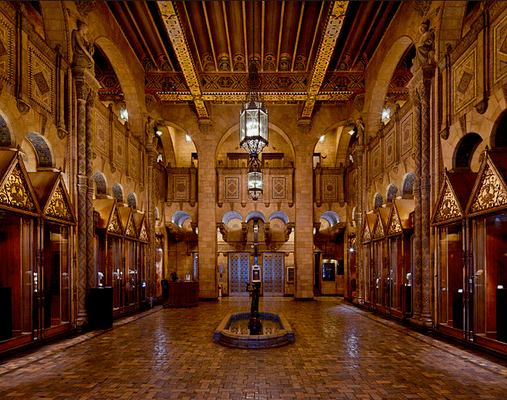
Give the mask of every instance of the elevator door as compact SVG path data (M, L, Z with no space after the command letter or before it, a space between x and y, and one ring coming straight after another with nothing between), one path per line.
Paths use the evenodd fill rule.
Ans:
M284 267L283 263L284 255L283 253L263 253L263 296L283 296L283 273Z
M247 289L247 285L249 282L249 253L229 253L229 293L231 296L238 295L248 295Z

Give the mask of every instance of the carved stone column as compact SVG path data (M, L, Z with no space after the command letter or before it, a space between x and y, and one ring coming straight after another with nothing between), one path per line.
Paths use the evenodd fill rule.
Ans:
M94 257L94 228L93 223L94 219L93 198L94 191L93 170L93 132L95 113L94 105L97 100L97 93L98 87L97 87L90 90L87 98L86 109L86 172L87 180L86 203L86 220L87 224L86 229L86 251L87 273L87 282L88 288L96 286L95 279L96 275Z
M148 292L148 296L151 300L156 294L156 280L155 261L156 237L155 230L156 226L155 209L155 192L154 171L156 159L156 151L154 143L154 129L155 121L149 117L145 129L145 145L147 156L147 188L148 204L147 211L149 230L149 236L147 269L148 283L149 281Z
M78 217L77 232L78 241L77 250L77 264L78 274L77 278L78 292L78 306L77 325L82 326L88 324L88 319L86 307L86 297L90 286L93 282L93 211L92 198L93 192L91 159L92 111L88 114L87 104L88 98L92 99L99 86L90 70L80 67L73 67L73 74L77 100L77 121L76 126L77 158L77 189L78 193L77 200ZM89 211L91 207L91 217Z
M364 268L369 266L363 266L363 247L361 243L363 224L363 194L364 182L363 175L364 169L363 165L364 159L364 147L359 145L356 148L353 154L353 159L357 169L356 205L357 231L356 235L357 239L356 254L356 269L357 295L355 300L359 304L364 304L364 276L365 278Z
M421 104L420 95L416 88L413 88L411 94L413 102L414 128L414 143L415 179L413 191L415 203L415 208L414 213L415 217L414 226L414 267L413 288L414 292L413 315L414 319L418 320L421 314L422 298L422 251L421 244L422 223L421 182Z
M425 325L431 326L431 299L432 277L431 269L432 259L430 232L431 202L431 163L430 161L431 151L430 99L432 79L434 75L434 66L422 67L423 79L421 90L421 189L421 206L422 210L421 221L421 240L422 254L422 304L421 317Z

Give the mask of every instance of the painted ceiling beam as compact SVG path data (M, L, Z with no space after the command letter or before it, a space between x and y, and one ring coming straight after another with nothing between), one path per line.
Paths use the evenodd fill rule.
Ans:
M175 7L172 1L158 1L157 4L161 13L162 18L184 76L194 102L199 119L209 119L210 116L202 96L202 91L199 82L198 76L188 43L185 36L181 22Z
M339 35L342 27L348 5L348 1L335 1L332 7L324 29L323 37L318 49L313 69L311 74L309 87L306 100L301 115L301 119L310 119L321 87Z

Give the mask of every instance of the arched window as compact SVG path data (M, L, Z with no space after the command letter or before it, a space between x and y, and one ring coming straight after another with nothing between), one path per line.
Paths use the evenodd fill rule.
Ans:
M338 223L339 221L339 217L336 212L332 211L325 211L320 218L325 220L329 223L330 227L331 227Z
M119 202L123 202L124 201L123 190L122 186L120 184L116 183L115 183L112 188L113 197Z
M477 147L482 141L481 136L476 133L469 133L462 138L458 144L455 152L454 163L454 168L470 168L470 162L472 158L474 152Z
M402 190L402 196L405 197L413 196L413 190L415 179L415 175L413 172L406 174L403 181Z
M396 198L398 191L398 189L396 185L395 184L391 184L388 186L387 193L387 200L385 200L389 203L394 202L392 201Z
M95 183L96 195L106 195L107 193L107 185L105 175L100 172L95 172L93 176L93 178Z
M383 202L383 198L381 194L377 192L374 197L374 209L377 209L382 206Z
M230 211L226 213L225 213L222 219L223 224L226 226L228 226L229 222L234 219L238 219L238 220L242 221L242 216L236 211Z

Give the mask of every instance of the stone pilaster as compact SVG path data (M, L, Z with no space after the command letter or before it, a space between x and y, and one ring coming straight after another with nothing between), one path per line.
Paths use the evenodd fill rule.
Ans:
M205 135L202 139L202 147L208 150L199 154L198 183L198 234L199 238L198 242L199 262L199 295L201 299L218 299L218 289L216 268L217 252L216 215L215 209L216 195L216 181L217 179L215 161L215 151L216 145L212 141L213 135ZM247 190L246 181L240 190L242 194Z
M295 299L306 300L313 299L314 295L313 290L313 271L314 267L313 244L313 179L307 179L313 176L312 165L312 153L307 151L308 147L303 144L296 149L295 187L295 241L294 245L295 253Z

